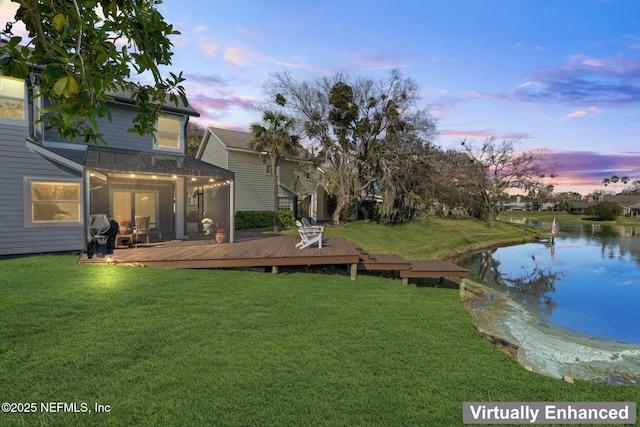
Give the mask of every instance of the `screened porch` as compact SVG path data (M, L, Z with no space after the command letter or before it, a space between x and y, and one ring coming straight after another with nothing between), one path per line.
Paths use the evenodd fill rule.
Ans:
M189 239L193 240L209 237L209 232L203 229L202 219L209 218L226 229L227 241L234 242L233 221L233 173L229 171L186 156L95 148L88 148L84 163L88 184L88 215L107 214L120 224L121 234L133 234L139 231L141 217L148 228L145 233L145 241L152 242Z

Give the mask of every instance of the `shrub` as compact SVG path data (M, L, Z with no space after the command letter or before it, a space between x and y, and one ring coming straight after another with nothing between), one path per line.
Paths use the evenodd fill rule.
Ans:
M268 210L264 211L237 211L235 217L235 228L239 230L241 229L260 228L269 227L273 226L273 211ZM288 210L279 210L278 214L280 225L285 226L291 226L295 225L295 220L293 212Z
M608 221L614 220L614 218L623 214L624 210L621 206L615 203L608 201L602 201L592 206L587 209L587 214L596 218L599 220Z
M259 228L268 227L273 225L273 211L237 211L235 217L235 228L240 229Z
M295 218L293 212L290 210L279 210L278 213L279 221L281 225L287 227L294 226L295 224Z

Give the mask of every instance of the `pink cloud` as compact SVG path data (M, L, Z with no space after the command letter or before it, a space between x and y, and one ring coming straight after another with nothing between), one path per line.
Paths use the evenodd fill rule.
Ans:
M604 111L599 109L595 107L591 107L582 110L578 110L574 112L567 115L567 117L571 118L582 117L597 115L600 115L604 113Z
M239 66L245 65L246 63L258 58L254 53L249 50L243 48L235 47L228 47L223 55L224 60L233 64Z
M613 175L621 176L628 176L631 180L640 179L640 152L636 152L616 154L605 154L583 151L547 151L548 156L555 162L557 176L553 185L565 187L580 187L584 192L602 188L602 180ZM618 185L617 191L623 189L622 184ZM607 189L613 190L613 187Z
M220 50L220 46L217 45L212 43L203 43L199 45L199 46L204 56L212 58L217 56Z

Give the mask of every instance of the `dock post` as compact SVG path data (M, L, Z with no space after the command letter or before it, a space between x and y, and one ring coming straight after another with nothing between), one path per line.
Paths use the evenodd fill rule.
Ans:
M354 263L350 265L350 274L351 280L356 280L357 276L357 270L358 264L356 263Z
M463 277L460 281L459 286L459 294L461 298L464 298L466 287L465 279Z

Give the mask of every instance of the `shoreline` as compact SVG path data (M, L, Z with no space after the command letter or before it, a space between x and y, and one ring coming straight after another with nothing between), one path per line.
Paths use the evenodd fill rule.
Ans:
M624 343L614 340L609 340L570 330L557 326L540 317L536 316L498 291L465 278L466 288L463 304L472 316L474 326L518 347L515 359L526 368L547 376L558 378L569 377L598 383L617 384L640 384L640 344Z

